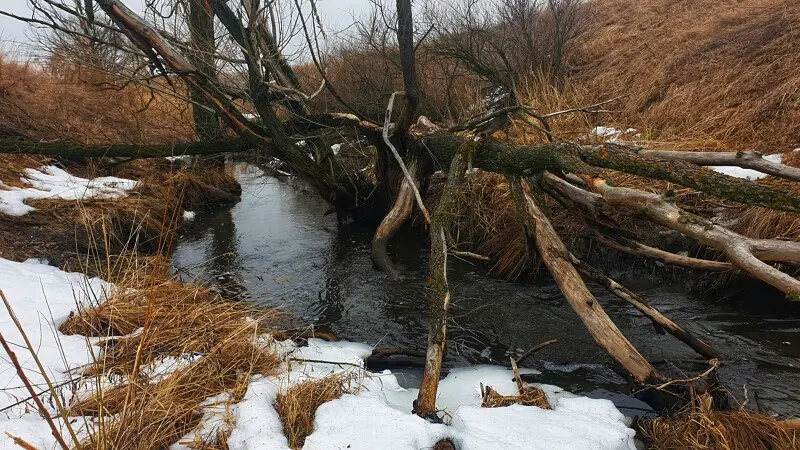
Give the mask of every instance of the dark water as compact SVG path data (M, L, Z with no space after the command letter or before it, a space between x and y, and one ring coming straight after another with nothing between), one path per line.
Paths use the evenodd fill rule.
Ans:
M391 243L390 255L407 276L404 281L392 281L372 267L368 252L373 229L339 224L333 216L322 217L328 207L316 194L301 185L264 176L259 170L241 168L240 177L244 190L241 202L232 207L199 215L182 230L174 256L175 268L187 279L225 285L229 292L272 306L280 306L296 314L302 323L311 323L344 339L385 347L406 347L424 349L427 330L428 306L425 289L427 250L417 237L399 236ZM556 338L562 341L541 351L527 364L545 372L537 380L591 395L607 395L627 388L621 378L610 369L609 359L598 349L552 282L508 282L487 277L483 268L451 258L450 280L454 299L450 329L450 357L455 363L508 361L508 354L517 354L543 341ZM713 298L688 294L682 287L633 277L619 279L667 315L728 355L722 370L723 380L738 400L745 401L745 387L749 404L759 403L774 414L800 416L800 307L789 305L769 290L754 290ZM667 361L691 373L700 373L708 367L687 347L668 335L659 335L637 311L598 288L593 290L619 328L650 361Z

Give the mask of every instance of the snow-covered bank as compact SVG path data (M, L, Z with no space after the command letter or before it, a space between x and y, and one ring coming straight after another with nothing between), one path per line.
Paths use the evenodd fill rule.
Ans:
M93 198L100 199L116 199L126 196L127 192L139 186L137 181L113 177L102 177L91 179L76 177L55 166L44 166L40 170L26 169L25 176L20 180L32 187L22 188L8 186L0 182L0 213L15 216L22 216L36 209L25 203L25 200L40 199L80 200Z
M611 401L578 397L555 386L539 385L547 394L553 410L518 405L502 408L481 408L480 384L490 386L505 395L517 394L517 388L510 370L496 366L476 366L454 370L441 382L438 405L445 410L445 421L450 425L432 424L410 413L418 390L401 388L394 374L387 371L380 374L371 374L362 369L363 358L371 353L371 347L361 344L338 342L331 343L311 338L308 347L297 348L290 355L291 368L279 377L261 378L252 382L242 402L234 407L235 426L228 442L230 449L288 449L288 442L283 434L280 419L272 406L278 393L295 383L345 371L353 374L358 383L357 392L324 404L317 411L314 431L306 440L304 449L329 449L333 448L366 449L382 448L409 449L430 448L440 439L451 438L458 449L634 449L634 431L627 426L625 417L617 410ZM339 362L343 364L307 362L301 360Z
M98 278L89 278L79 273L68 273L33 260L23 263L0 259L0 287L36 351L48 377L56 385L61 385L77 376L75 369L92 362L92 357L87 339L81 336L65 336L58 331L57 326L66 319L78 304L86 305L95 303L112 287ZM14 445L5 432L21 437L38 448L51 448L55 442L46 423L39 415L32 400L22 401L30 397L5 351L0 351L0 409L3 413L0 417L0 448L10 448ZM5 307L0 305L0 331L11 346L36 392L43 392L41 396L46 406L55 412L54 403L48 400L50 396L44 379ZM67 403L73 394L68 382L58 393Z
M277 395L298 382L323 378L334 373L347 373L352 393L324 404L317 410L313 433L307 437L304 449L367 448L417 449L430 447L443 438L450 438L459 449L634 449L634 431L627 426L625 418L610 401L577 397L554 386L539 385L547 394L552 410L517 405L503 408L481 408L480 385L490 386L503 395L517 394L517 387L509 370L499 366L477 366L455 369L440 383L440 395L437 403L444 411L445 424L432 424L410 413L417 394L416 389L403 389L392 372L370 373L364 369L364 358L372 352L372 347L364 344L309 339L307 346L298 347L291 341L278 342L265 335L255 339L261 345L270 346L285 359L278 376L254 376L242 401L231 407L234 425L227 445L232 449L286 449L289 445L274 405ZM93 302L112 287L102 281L37 263L17 263L0 259L0 284L34 345L51 380L60 383L76 376L77 372L69 370L91 362L91 341L79 336L62 336L56 328L78 304ZM0 415L0 448L15 448L6 431L40 448L53 448L54 440L46 423L34 408L12 407ZM1 398L0 409L28 396L8 359L3 357L0 366ZM224 391L203 403L204 418L196 431L199 437L206 437L225 421L225 405L229 397ZM37 374L32 360L24 348L15 347L30 379L43 391L43 378ZM2 315L0 330L9 341L20 343L21 339L7 314ZM174 364L179 358L171 358L172 364L159 364L166 371L189 367L192 363ZM73 388L67 384L61 393L65 402L69 403ZM74 428L84 427L83 418L77 418ZM189 433L181 442L193 441L194 435Z

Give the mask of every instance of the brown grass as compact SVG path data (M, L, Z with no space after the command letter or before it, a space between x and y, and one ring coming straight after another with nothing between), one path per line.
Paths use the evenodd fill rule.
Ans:
M70 406L70 414L97 416L99 425L84 444L89 448L105 449L118 447L117 443L126 442L136 449L154 449L165 448L195 428L201 419L201 404L209 397L226 392L230 394L228 402L236 402L243 396L252 374L274 375L281 360L270 349L255 345L252 338L268 331L282 321L283 314L272 310L265 310L239 302L224 301L206 289L196 286L182 285L170 280L154 281L158 274L140 271L125 282L120 282L121 290L104 303L79 311L60 326L62 332L103 338L103 352L84 372L97 383L91 396L80 398ZM168 357L186 357L193 354L195 358L165 374L154 373L151 369ZM120 376L126 382L110 387L101 387L100 381L112 375ZM225 432L207 438L221 445Z
M544 409L552 409L547 398L545 393L542 389L529 385L524 385L521 394L505 396L499 393L489 386L485 387L482 392L482 400L481 407L488 408L504 407L516 404L527 406L535 406Z
M525 230L509 190L508 182L503 175L481 171L469 177L463 189L457 193L457 202L454 220L451 229L459 250L469 250L490 258L489 267L493 274L509 279L515 279L521 276L538 272L541 266L541 262L534 247L529 248ZM547 206L557 232L568 242L579 233L581 224L553 200L548 198ZM442 182L431 183L426 200L429 209L434 209L441 193ZM420 218L416 216L415 221L420 222Z
M797 431L784 426L774 418L764 415L743 410L727 411L717 411L713 409L711 395L704 394L695 398L687 410L672 418L659 418L640 424L642 433L650 442L650 448L658 450L714 449L739 450L800 449L800 436Z
M275 408L282 420L284 432L288 439L290 449L301 449L306 439L313 431L314 418L317 410L322 404L339 398L350 390L350 377L346 374L335 374L316 380L309 380L294 385L284 392L279 394L276 401Z
M48 73L31 65L8 61L0 55L0 109L3 113L0 117L0 137L26 137L31 139L62 140L95 144L117 142L131 143L184 141L194 137L192 126L191 109L188 103L160 93L154 93L152 99L149 90L134 84L129 84L123 87L124 81L97 72L89 73L77 73L69 62L52 60Z
M582 50L582 60L570 82L592 94L587 100L600 100L625 95L624 100L615 106L614 123L637 128L647 134L669 138L710 138L722 141L730 148L740 150L755 148L770 153L798 147L800 128L800 31L795 25L800 18L800 3L792 0L756 0L745 2L733 0L699 0L688 2L665 0L593 0L591 29Z
M198 210L206 208L210 205L221 203L229 203L241 195L241 187L230 168L224 169L205 167L193 169L179 170L169 178L169 182L181 199L181 206L187 210Z
M130 281L121 283L132 291L119 294L96 306L82 310L68 318L59 328L62 333L102 337L114 336L106 340L106 350L102 359L96 362L91 371L102 373L130 373L138 354L141 365L156 361L166 356L178 356L194 352L205 353L225 343L230 337L246 332L247 337L270 331L283 318L282 314L274 310L261 310L247 303L225 301L207 289L198 286L181 284L171 280L160 281L151 284L150 280L143 280L147 285L138 288ZM145 327L149 330L146 336L135 331Z

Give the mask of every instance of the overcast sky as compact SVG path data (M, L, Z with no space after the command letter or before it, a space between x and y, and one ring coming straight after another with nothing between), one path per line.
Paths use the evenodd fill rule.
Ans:
M357 15L369 5L369 0L317 0L320 13L328 30L341 30L351 24L353 15ZM17 58L24 58L29 46L31 33L28 24L0 15L0 51ZM0 9L17 15L30 17L31 13L26 0L0 0ZM122 0L126 5L135 11L142 11L144 0Z

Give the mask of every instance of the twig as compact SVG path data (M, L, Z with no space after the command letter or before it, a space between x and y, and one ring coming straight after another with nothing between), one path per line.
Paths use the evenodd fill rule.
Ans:
M559 339L552 339L541 343L533 347L527 351L515 361L519 364L540 350L546 347L560 342Z
M39 397L34 390L15 354L3 336L2 332L0 332L0 342L8 355L17 372L18 375L23 382L28 391L38 407L40 414L44 417L51 429L53 435L60 446L65 450L69 450L68 446L64 440L46 408ZM10 435L9 436L17 443L17 439Z
M48 387L55 402L59 413L63 413L66 411L58 395L29 339L2 290L0 290L0 296L13 322L23 338L28 349ZM0 332L0 341L11 359L20 377L39 408L41 414L44 416L51 428L54 436L61 446L66 450L69 448L53 422L49 414L31 385L16 357ZM68 419L64 416L64 423L76 447L80 449L80 441L74 431Z
M14 407L27 402L33 399L31 395L30 397L25 398L14 403L6 406L0 409L0 414ZM58 388L83 379L83 376L70 379L55 385L54 387ZM39 391L36 395L40 395L50 391L50 388Z
M706 377L715 370L719 367L720 363L718 359L713 359L708 362L711 364L711 367L702 373L694 377L686 379L682 379L672 380L662 384L658 386L653 387L658 390L662 390L667 387L673 384L682 383L691 383L702 379Z
M363 368L363 365L353 363L322 360L311 359L299 358L295 358L293 357L288 360L305 363L316 363L336 365L347 365L360 368Z
M475 253L467 251L449 250L449 253L455 256L460 257L464 257L476 259L484 261L489 261L490 259L489 257Z
M38 450L37 448L21 438L17 437L6 431L5 433L9 438L13 440L14 444L18 445L26 450Z
M394 156L409 184L415 196L417 204L421 211L426 221L426 224L430 224L430 215L425 207L418 189L412 177L399 154L397 150L391 142L388 135L390 126L394 103L395 99L397 95L405 95L404 91L397 91L392 93L387 108L382 134L384 140Z
M570 109L559 111L554 112L543 115L542 117L547 118L554 117L560 115L576 112L592 113L596 113L611 112L604 110L597 110L598 107L615 101L623 97L619 96L599 103L583 107Z

